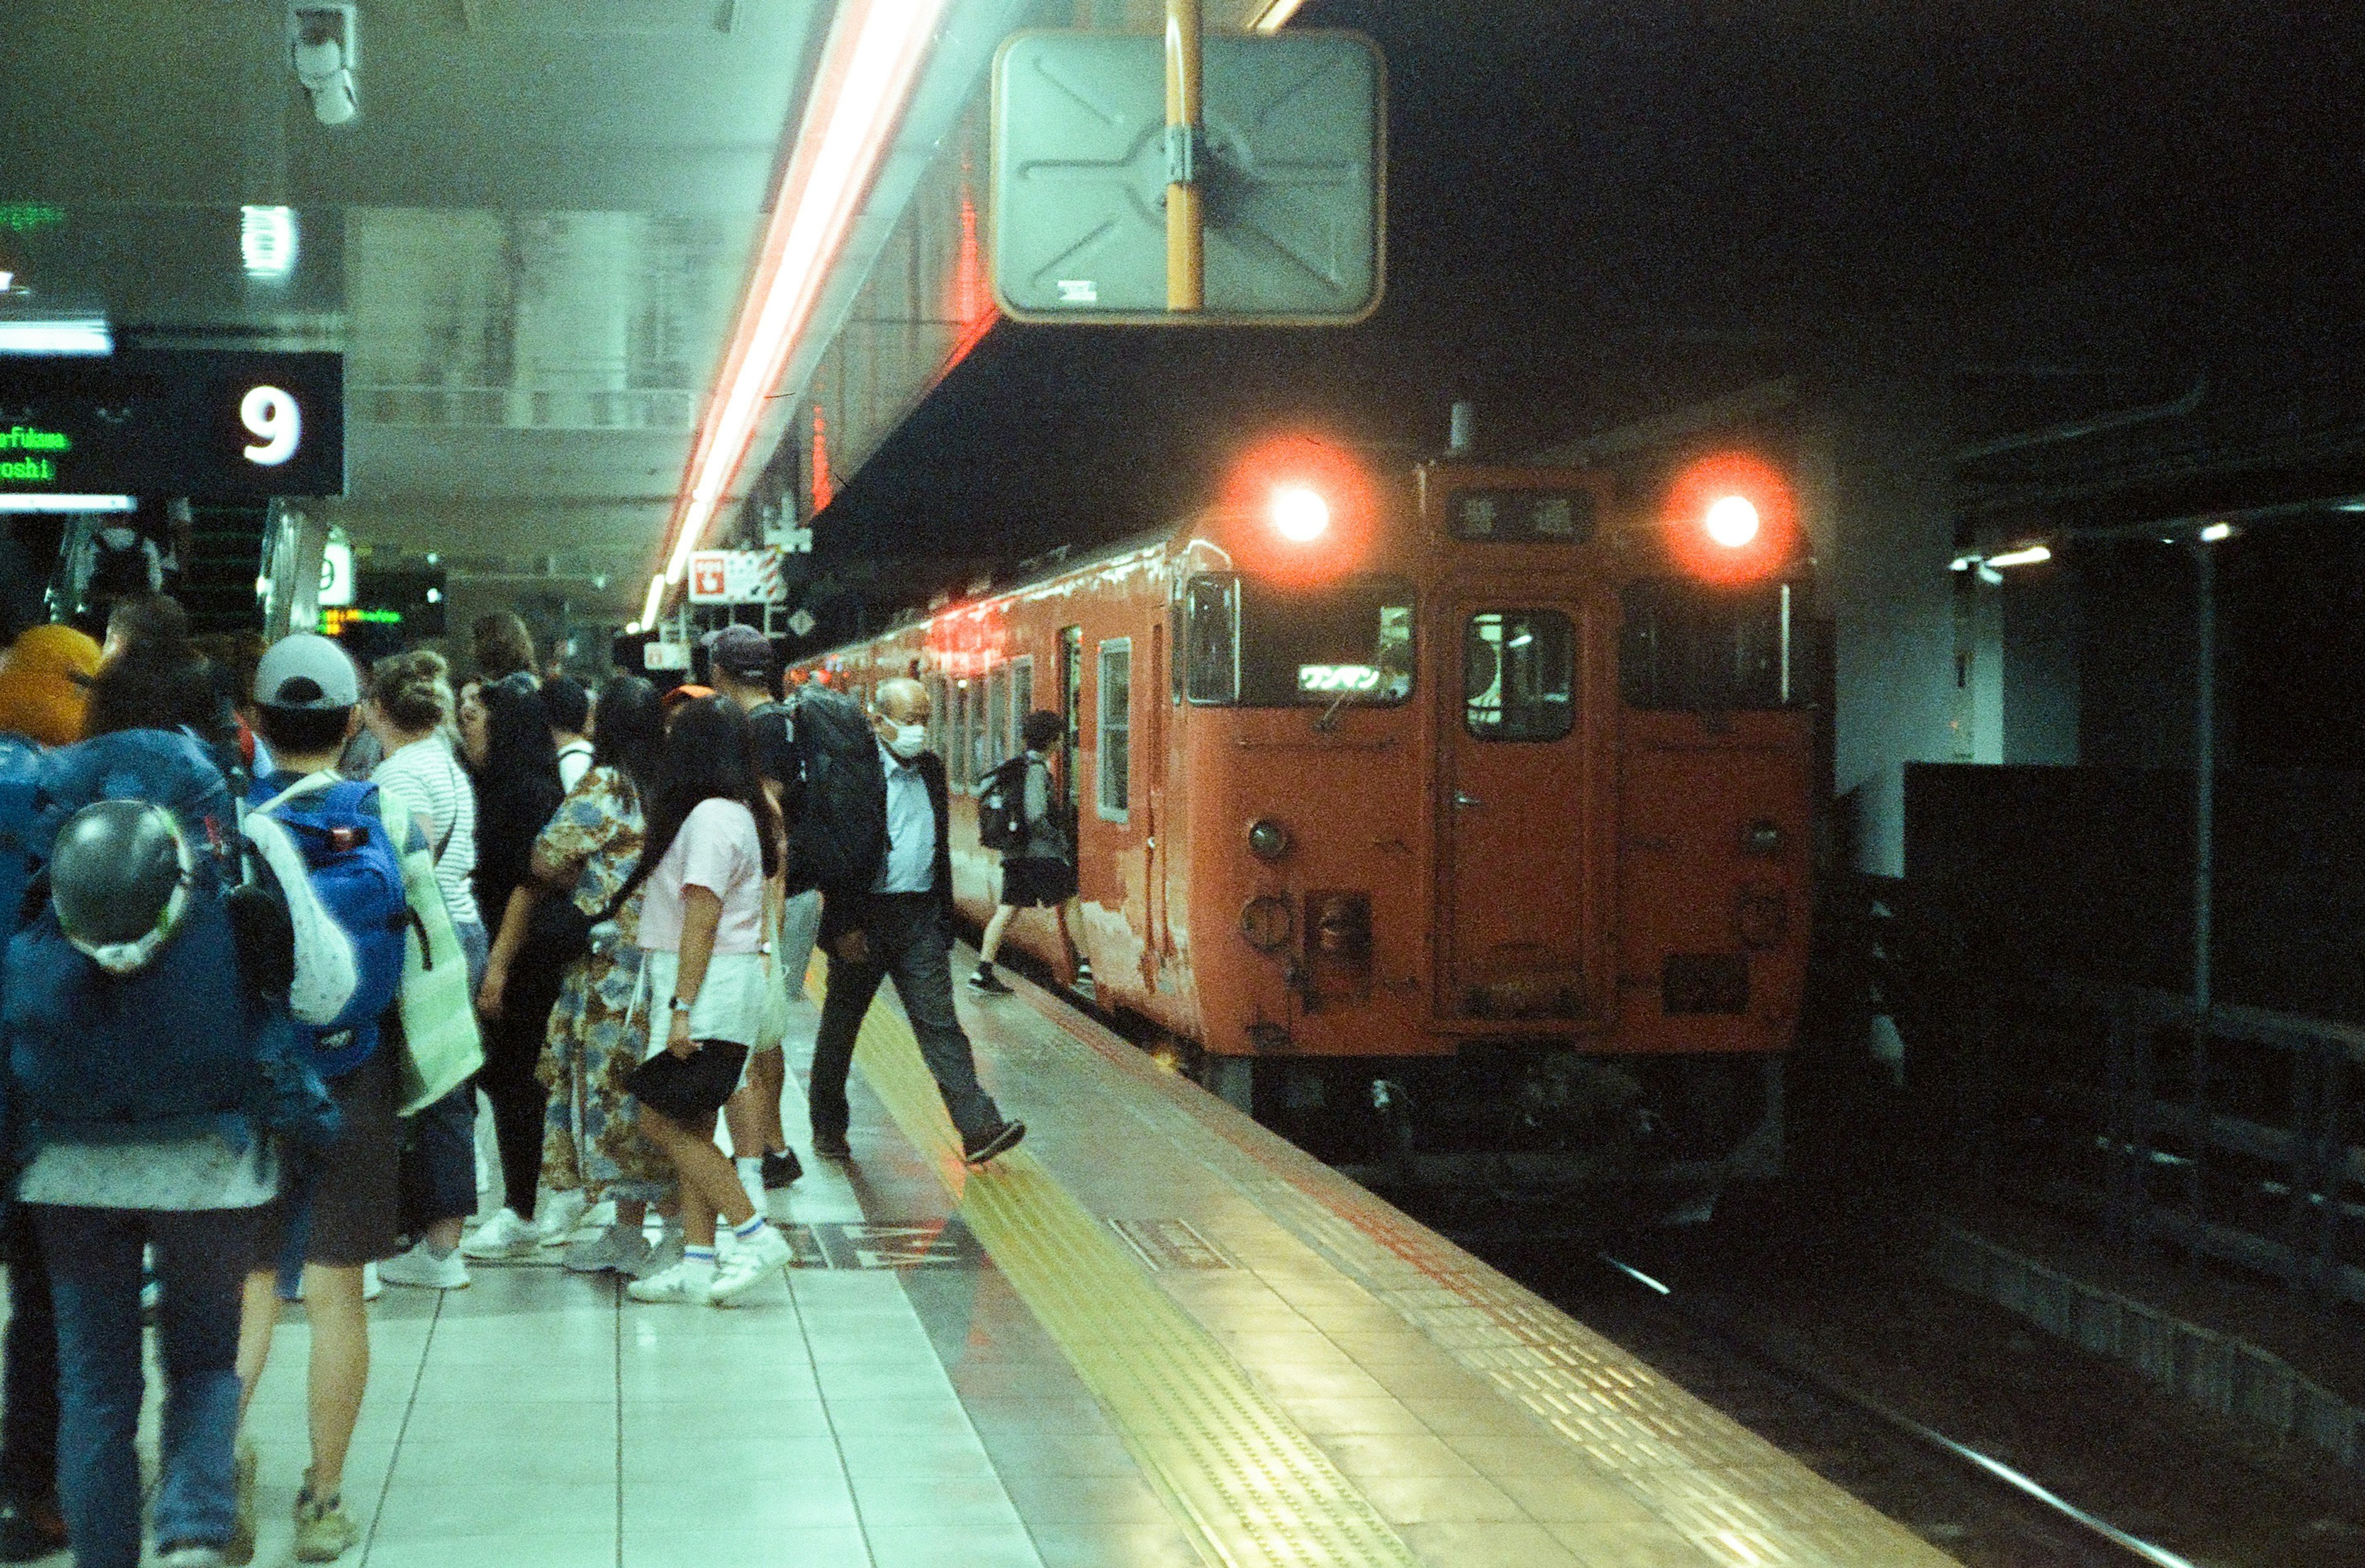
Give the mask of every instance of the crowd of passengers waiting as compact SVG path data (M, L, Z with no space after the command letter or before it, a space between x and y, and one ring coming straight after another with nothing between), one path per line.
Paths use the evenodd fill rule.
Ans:
M252 1557L257 1458L240 1430L286 1302L300 1300L309 1328L309 1460L295 1506L295 1557L328 1562L356 1544L340 1489L369 1372L368 1300L385 1287L448 1291L469 1284L469 1261L551 1255L573 1271L622 1273L639 1302L728 1305L777 1274L789 1257L765 1196L801 1174L781 1125L782 1030L816 940L832 960L810 1092L814 1154L849 1159L846 1078L863 1009L891 979L971 1162L992 1160L1025 1134L982 1091L952 1006L945 769L925 746L929 696L916 680L882 682L869 709L783 706L771 645L747 626L706 638L707 683L667 690L623 675L596 692L538 665L526 625L511 613L475 622L464 678L427 648L359 666L329 638L192 637L179 604L154 593L117 603L99 641L65 624L26 629L0 659L0 926L10 937L0 1000L6 1045L7 1320L0 1404L0 1562L28 1561L70 1543L82 1568L130 1568L141 1559L142 1305L159 1331L165 1405L151 1522L160 1562L190 1568ZM803 788L814 747L835 744L861 788L831 801ZM478 1095L497 1144L501 1207L479 1222Z

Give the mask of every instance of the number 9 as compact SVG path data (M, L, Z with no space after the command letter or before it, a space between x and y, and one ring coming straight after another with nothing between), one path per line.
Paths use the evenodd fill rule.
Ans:
M257 443L245 445L241 450L248 460L260 465L274 466L286 463L296 454L300 440L301 418L298 404L290 394L275 386L262 384L246 391L239 410L244 429L257 439Z

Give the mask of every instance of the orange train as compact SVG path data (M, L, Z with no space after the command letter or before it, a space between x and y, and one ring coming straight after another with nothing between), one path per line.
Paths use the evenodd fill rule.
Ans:
M1138 1021L1216 1090L1333 1159L1388 1161L1430 1178L1484 1172L1766 1174L1780 1154L1780 1059L1795 1037L1807 968L1814 722L1808 671L1808 559L1783 470L1748 454L1708 454L1643 482L1601 471L1431 463L1387 482L1312 442L1283 442L1245 457L1219 503L1186 523L1057 563L792 671L865 692L885 676L917 673L932 689L935 738L955 784L954 869L962 911L981 923L994 908L998 857L977 846L972 788L1014 746L1020 717L1038 706L1067 716L1060 778L1079 827L1080 939L1101 1006ZM1066 976L1071 960L1048 911L1025 912L1006 940Z

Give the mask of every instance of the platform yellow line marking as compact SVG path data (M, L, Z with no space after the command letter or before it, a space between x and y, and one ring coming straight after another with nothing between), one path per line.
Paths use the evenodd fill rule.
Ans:
M858 1035L856 1062L904 1135L936 1164L968 1226L1103 1406L1148 1480L1161 1494L1204 1558L1219 1568L1412 1568L1418 1561L1373 1506L1205 1328L1168 1298L1089 1211L1022 1148L974 1174L960 1162L958 1140L906 1020L874 1003Z

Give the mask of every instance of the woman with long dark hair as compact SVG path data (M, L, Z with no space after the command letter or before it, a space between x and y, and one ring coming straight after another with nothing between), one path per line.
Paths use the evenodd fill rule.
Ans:
M640 1057L629 1029L643 963L637 937L642 901L637 888L618 902L637 868L644 841L644 808L656 788L665 723L657 691L644 678L612 678L600 691L593 710L593 761L534 845L532 868L545 899L568 899L582 918L597 921L613 906L618 936L566 965L558 1002L551 1014L539 1075L552 1096L545 1128L543 1179L552 1194L544 1217L614 1199L616 1218L609 1230L571 1245L562 1261L574 1271L649 1272L653 1251L643 1232L647 1208L673 1189L671 1165L636 1131L635 1108L623 1082Z
M650 1048L629 1080L643 1133L667 1156L680 1182L685 1247L682 1261L628 1287L638 1301L727 1304L777 1272L790 1255L785 1238L756 1211L732 1163L713 1142L714 1119L739 1085L763 1015L768 975L763 948L767 884L780 869L784 837L777 812L760 780L746 721L737 706L717 698L683 703L672 716L663 746L643 862L645 890L636 942L643 950ZM731 1225L736 1244L729 1266L717 1271L717 1214Z
M490 1103L505 1190L504 1208L463 1244L471 1258L496 1259L530 1253L541 1241L534 1221L547 1100L536 1072L550 1013L557 999L559 976L529 971L510 984L509 967L523 940L532 898L530 869L532 844L562 801L554 744L538 700L532 691L499 682L472 686L462 699L462 741L476 775L477 807L476 894L479 911L500 923L478 999L486 1060L477 1082Z

